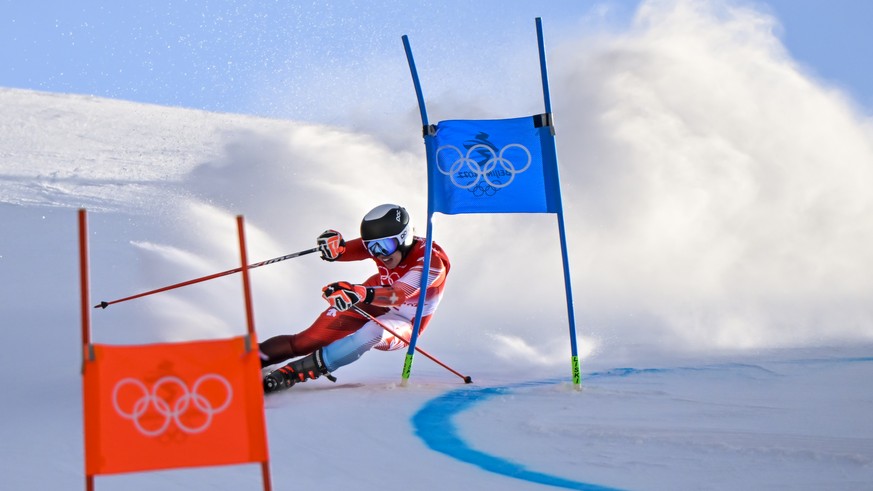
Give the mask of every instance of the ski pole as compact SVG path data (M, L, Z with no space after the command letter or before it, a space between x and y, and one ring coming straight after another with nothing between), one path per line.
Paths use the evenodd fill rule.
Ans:
M398 333L370 314L356 306L353 306L352 309L369 320L374 322L388 332L408 345L409 345L409 340L405 339ZM472 383L472 377L464 375L448 366L417 346L414 348L418 352L459 377L466 383Z
M171 285L119 299L110 301L102 301L93 307L104 309L110 305L174 289L217 278L242 271L241 267L202 277ZM267 260L249 265L248 268L252 269L308 254L319 251L317 247Z

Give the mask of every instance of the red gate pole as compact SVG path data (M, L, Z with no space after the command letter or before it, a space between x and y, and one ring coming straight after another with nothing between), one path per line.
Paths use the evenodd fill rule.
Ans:
M241 267L243 286L246 315L247 331L250 342L256 339L254 325L254 320L250 280L249 270L252 266L248 265L248 261L244 227L244 219L242 215L236 216L237 222L241 262ZM262 479L264 491L272 491L271 477L269 465L269 458L261 464ZM258 349L256 345L252 348Z
M89 361L90 357L89 353L91 341L89 288L89 266L87 213L85 209L79 209L78 214L79 253L80 271L81 313L81 325L82 343L81 347L82 359L82 374L84 378L85 364ZM85 484L86 491L94 491L94 476L88 475L86 469Z

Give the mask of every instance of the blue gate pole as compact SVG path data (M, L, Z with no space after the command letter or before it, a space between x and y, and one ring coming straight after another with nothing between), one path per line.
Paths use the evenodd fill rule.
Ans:
M432 251L432 235L433 195L428 177L428 195L426 241L425 254L420 287L419 300L417 307L416 314L402 373L401 386L406 386L410 376L415 349L421 324L423 310L426 299ZM408 38L409 37L403 34L402 39L416 93L421 116L428 168L429 177L431 164L434 155L433 148L433 137L430 133L424 98Z
M563 200L560 194L560 180L558 177L558 185L556 190L558 194L558 205L557 217L562 254L562 258L569 326L571 357L571 371L573 384L576 389L581 389L581 376L577 344L576 325L570 273L566 235L563 210ZM537 17L536 24L538 44L545 108L545 112L550 115L552 111L548 83L548 78L541 18ZM555 145L553 138L551 143ZM557 149L554 154L557 155Z

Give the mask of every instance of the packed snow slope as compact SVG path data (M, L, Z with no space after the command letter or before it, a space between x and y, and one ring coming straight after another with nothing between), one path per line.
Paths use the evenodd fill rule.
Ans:
M420 356L416 358L411 387L398 387L403 352L372 353L339 372L337 385L320 379L266 400L274 488L365 489L869 489L873 480L873 275L873 129L848 98L795 65L772 33L772 20L750 9L710 9L693 2L648 2L627 32L586 38L552 48L549 57L585 390L569 388L569 353L558 235L553 215L436 216L435 236L454 260L442 308L421 340L421 346L475 380L471 386ZM0 88L0 269L2 422L0 426L0 489L75 489L83 483L76 208L89 209L92 301L110 300L238 266L234 215L245 215L252 262L310 248L319 232L330 227L354 237L362 214L383 201L405 204L423 233L426 209L423 151L411 87L408 105L367 127L343 128L58 94ZM242 333L244 320L239 277L229 277L93 311L93 340L106 343L137 343L222 337ZM253 270L255 320L259 338L301 330L324 308L319 288L330 281L364 279L372 264L328 264L311 255ZM257 489L260 474L256 465L99 477L97 486L112 489ZM432 107L432 119L519 116L445 93ZM535 97L525 113L540 112Z

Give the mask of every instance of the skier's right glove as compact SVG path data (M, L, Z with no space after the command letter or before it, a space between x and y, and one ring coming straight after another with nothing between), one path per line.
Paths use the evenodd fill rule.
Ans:
M345 281L329 284L323 288L323 298L334 308L339 311L344 311L348 310L353 306L361 302L368 303L372 301L374 296L374 289L363 285L351 284Z
M317 237L317 243L322 259L330 262L337 260L346 250L345 242L341 234L334 230L327 230Z

